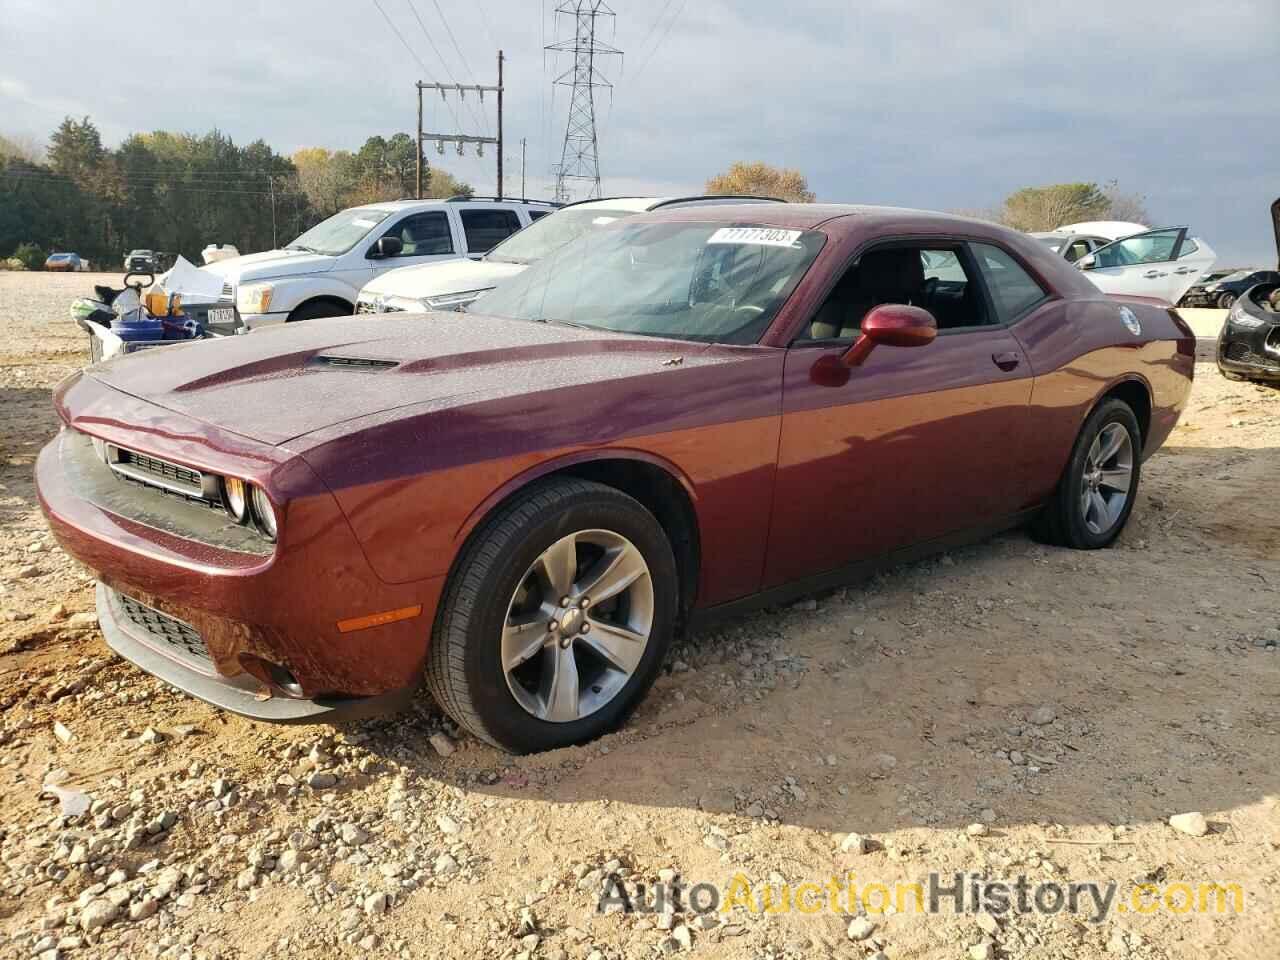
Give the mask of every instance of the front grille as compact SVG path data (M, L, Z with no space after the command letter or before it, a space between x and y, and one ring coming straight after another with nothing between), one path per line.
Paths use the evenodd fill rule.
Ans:
M1229 361L1259 365L1272 365L1276 362L1274 358L1267 357L1253 352L1247 343L1237 342L1228 343L1225 355Z
M369 301L364 301L362 300L357 302L355 313L358 315L361 314L372 314L378 312L375 304Z
M218 503L218 494L213 477L207 478L199 471L112 444L106 444L108 466L119 476L181 496Z
M234 300L234 291L232 285L229 283L224 283L222 288L221 295L221 300Z
M213 664L206 647L198 632L190 625L183 621L163 613L135 599L122 594L116 594L121 612L133 625L146 633L148 638L161 644L171 656L187 665L203 672L212 670Z
M159 477L187 484L198 488L202 481L202 476L199 472L136 452L123 449L119 449L119 462L134 464L139 468Z

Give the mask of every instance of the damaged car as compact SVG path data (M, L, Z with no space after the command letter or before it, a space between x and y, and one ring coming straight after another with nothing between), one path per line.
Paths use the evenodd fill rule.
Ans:
M1227 379L1241 380L1246 379L1280 384L1280 273L1272 273L1267 279L1248 288L1233 300L1217 342L1217 366ZM1278 258L1280 262L1280 198L1272 206Z
M1107 548L1121 534L1135 504L1144 461L1168 438L1190 393L1196 338L1171 308L1107 296L1040 242L992 223L880 206L759 204L683 205L635 215L578 236L459 313L330 319L118 358L67 378L54 393L62 430L39 454L35 479L43 512L62 547L96 574L99 623L112 649L192 696L259 720L328 722L403 705L423 683L461 728L508 751L527 752L581 743L619 726L652 686L676 631L851 581L870 572L1027 523L1043 540L1079 549Z

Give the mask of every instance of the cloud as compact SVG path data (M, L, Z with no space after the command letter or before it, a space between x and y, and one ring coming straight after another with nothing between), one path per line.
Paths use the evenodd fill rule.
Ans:
M600 65L616 88L597 92L602 170L609 192L691 193L735 159L760 159L801 168L821 198L945 208L990 206L1019 186L1063 180L1119 180L1122 189L1146 194L1156 220L1193 225L1231 264L1274 261L1267 209L1280 184L1267 174L1280 152L1280 126L1270 122L1280 78L1275 0L1226 0L1211 11L1180 12L1163 0L1133 0L1097 17L1075 5L917 0L770 4L754 0L618 0L616 30L605 38L627 52ZM424 73L370 0L318 0L239 7L135 1L127 18L94 0L0 0L0 118L6 129L43 136L67 113L92 115L110 140L140 129L222 130L240 142L261 138L286 152L305 145L356 148L370 133L413 129L413 82ZM547 196L565 122L569 91L550 82L570 65L566 56L543 55L542 46L572 29L565 17L553 24L548 0L439 0L466 60L459 59L431 3L414 0L438 58L407 0L378 0L435 80L493 83L495 47L506 50L508 189L518 185L521 137L527 139L528 192ZM483 158L427 155L488 193L495 183L492 150ZM493 103L487 100L479 122L470 104L457 114L468 127L494 126ZM427 98L428 125L454 125L454 117L438 100ZM1214 24L1231 24L1230 43L1204 42Z

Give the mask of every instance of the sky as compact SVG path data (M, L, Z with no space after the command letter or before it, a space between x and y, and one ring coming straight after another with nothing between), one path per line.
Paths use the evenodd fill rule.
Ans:
M1280 194L1280 0L1221 0L1211 8L1172 1L1093 4L910 0L768 3L752 0L611 0L616 17L599 20L602 38L624 52L599 63L614 88L598 90L596 108L605 194L687 195L736 160L759 160L800 169L820 199L950 210L990 209L1019 187L1066 181L1118 182L1120 190L1145 195L1154 226L1188 225L1215 248L1224 265L1271 265L1277 258L1267 206ZM91 116L111 145L134 131L164 129L202 133L216 126L240 143L262 138L283 153L305 146L354 149L373 133L414 132L416 79L493 84L498 47L505 51L506 192L520 193L521 139L526 139L527 196L550 197L567 116L570 91L551 82L571 66L569 55L544 54L544 45L572 35L572 18L555 15L556 0L225 0L221 3L0 0L0 134L45 138L65 115ZM494 102L469 99L453 114L429 97L426 124L493 132ZM494 153L438 156L431 144L426 157L488 194L496 187Z

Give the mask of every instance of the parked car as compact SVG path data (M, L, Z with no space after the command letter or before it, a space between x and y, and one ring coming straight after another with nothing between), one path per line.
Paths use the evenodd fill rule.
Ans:
M126 273L148 273L153 274L161 272L155 252L147 249L135 249L126 254L124 261L124 269Z
M1272 273L1271 278L1247 289L1234 299L1219 335L1217 347L1217 363L1220 371L1229 379L1248 379L1280 383L1280 273ZM1280 265L1280 199L1272 207L1279 269Z
M1257 285L1280 283L1280 271L1261 269L1243 269L1234 271L1203 285L1198 283L1191 288L1184 299L1187 306L1201 306L1228 309L1244 292Z
M1144 297L1172 305L1177 303L1203 273L1212 267L1217 255L1203 239L1189 236L1187 227L1166 227L1127 237L1116 241L1077 260L1076 264L1100 290L1110 294Z
M1053 232L1037 232L1029 234L1044 244L1052 251L1072 263L1112 242L1112 240L1101 236L1078 234L1055 231Z
M517 201L480 198L455 198L448 200L407 200L371 204L345 210L323 221L278 250L220 260L200 268L223 278L226 295L233 299L242 324L250 329L271 324L354 314L358 291L375 277L394 268L447 261L484 254L502 240L531 223L534 214L555 209L554 205L528 200Z
M518 274L535 262L589 230L604 226L624 217L667 206L733 202L782 202L768 198L714 196L676 198L612 198L582 201L564 207L500 243L478 260L459 260L394 269L377 277L360 290L356 313L380 313L431 310L460 310L502 281Z
M583 742L619 724L654 682L676 627L795 597L1026 521L1047 541L1081 549L1104 548L1118 537L1136 500L1143 461L1167 439L1191 390L1196 338L1171 309L1108 297L1037 241L994 224L904 209L782 203L680 206L637 215L580 236L458 313L301 325L117 359L62 380L53 399L64 428L37 458L39 500L62 547L97 573L100 628L115 651L175 686L227 709L270 721L328 721L403 704L422 681L460 726L508 750L531 751Z
M1202 274L1183 296L1176 306L1187 306L1191 307L1212 305L1212 300L1205 297L1204 288L1214 282L1232 274L1236 270L1215 268Z
M49 255L44 264L44 270L52 272L72 272L80 270L82 261L78 254L69 252L57 252Z

